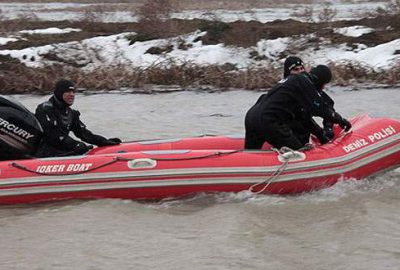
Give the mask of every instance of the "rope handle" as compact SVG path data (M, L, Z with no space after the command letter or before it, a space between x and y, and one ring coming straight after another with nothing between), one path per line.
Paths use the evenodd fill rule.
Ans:
M224 152L214 152L210 154L203 155L191 157L179 158L151 158L152 160L159 161L176 161L189 160L202 159L211 157L215 156L219 156L228 155L240 152L243 152L243 150L232 150L234 151ZM135 159L118 157L119 160L128 161L134 160Z
M259 194L263 193L266 189L272 182L275 179L282 173L283 173L287 166L289 162L289 159L287 159L271 176L266 179L254 184L249 187L248 191L258 194ZM261 184L265 184L263 188L260 190L256 192L253 192L254 188L255 188L260 185L263 185Z
M136 160L133 158L125 158L117 156L118 157L114 157L111 161L106 162L102 164L88 169L84 171L73 172L67 173L45 173L32 170L16 162L12 162L10 165L15 168L32 173L39 175L52 176L75 175L77 175L87 173L113 164L119 161L127 161ZM182 158L150 158L157 161L177 161L188 160L201 159L215 156L219 156L232 154L243 151L241 150L233 150L235 151L225 152L213 152L215 153L199 156L190 157Z
M90 168L84 171L73 172L67 173L44 173L33 170L30 169L24 166L19 164L16 162L12 162L10 165L15 168L21 169L21 170L36 174L40 175L51 176L73 175L83 174L112 164L119 161L119 158L117 157L115 158L114 158L110 161L104 163L95 167Z

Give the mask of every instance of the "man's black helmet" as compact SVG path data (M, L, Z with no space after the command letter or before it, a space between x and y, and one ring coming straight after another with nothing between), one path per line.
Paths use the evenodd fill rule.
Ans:
M74 84L70 81L65 79L58 80L55 86L54 93L55 97L61 101L63 100L63 94L68 91L75 90Z
M322 90L323 85L328 83L330 82L332 78L332 74L331 71L328 66L324 65L319 65L311 69L310 73L313 81L318 90Z
M284 63L284 78L285 78L290 75L290 73L293 68L301 66L304 67L304 63L303 62L299 57L294 56L291 56L287 57Z

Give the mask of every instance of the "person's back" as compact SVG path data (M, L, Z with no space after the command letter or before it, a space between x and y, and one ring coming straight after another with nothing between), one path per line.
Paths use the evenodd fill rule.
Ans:
M274 119L281 122L289 122L298 117L300 112L307 114L305 117L309 117L312 111L316 114L324 114L324 112L317 111L325 109L315 104L317 103L321 98L317 92L308 74L304 72L298 75L289 76L286 81L278 84L273 88L262 98L260 100L255 106L261 108L261 116L265 119ZM302 109L306 107L306 111Z
M291 124L294 120L300 123L299 119L304 119L305 123L314 116L318 116L343 125L344 121L341 117L334 115L334 113L323 101L316 88L317 84L329 82L330 78L323 77L327 74L309 74L305 72L290 76L284 81L276 86L267 94L261 98L248 112L245 119L246 134L245 145L245 149L260 149L265 141L278 148L285 146L295 149L298 149L305 145L304 139L299 139L296 135ZM317 75L321 76L318 79ZM350 123L346 122L346 125Z
M267 94L263 94L255 105L250 108L246 115L245 121L246 131L246 140L245 149L260 149L265 141L267 141L276 147L286 146L297 149L304 145L299 140L295 138L291 129L285 125L296 119L301 111L303 100L303 95L307 95L307 91L301 91L302 88L312 87L311 83L306 75L294 75L287 78L284 82L280 83L270 90ZM250 134L258 134L257 139Z

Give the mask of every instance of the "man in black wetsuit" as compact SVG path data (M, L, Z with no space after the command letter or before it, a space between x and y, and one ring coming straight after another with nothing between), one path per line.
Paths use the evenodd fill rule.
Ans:
M300 116L300 119L295 119L289 124L293 131L303 144L309 143L310 135L313 134L318 138L321 144L325 144L326 143L334 138L333 123L323 120L323 129L316 123L314 119L302 119ZM284 66L284 70L283 79L280 81L281 83L288 78L287 77L291 75L295 75L305 71L304 62L298 57L294 56L290 56L285 59ZM324 85L317 85L316 87L320 94L326 105L331 107L332 110L334 110L334 102L328 94L324 90L323 92ZM314 73L319 73L323 68L319 67L319 68L314 69ZM328 72L329 77L331 77L330 72Z
M319 94L320 94L325 106L329 107L333 112L335 112L333 99L324 91L323 92L324 86L324 84L319 83L315 85ZM323 119L323 131L324 135L327 139L331 140L334 138L334 134L333 127L334 123L333 122L328 120L329 119ZM324 72L323 68L320 68L320 66L318 66L312 70L314 75L315 73L317 77L322 77Z
M40 157L65 156L70 155L78 155L83 154L94 147L76 140L69 136L70 130L79 138L85 142L99 146L114 145L118 144L122 141L117 138L106 139L102 136L93 134L79 119L80 112L69 107L73 104L75 97L75 88L73 83L69 80L61 79L56 83L53 96L47 101L37 106L35 115L43 128L43 137L35 156Z
M320 65L310 71L310 73L305 72L295 75L288 76L287 79L277 85L266 94L263 94L247 113L245 120L246 135L245 142L245 149L261 149L265 141L269 142L273 147L280 148L285 146L295 150L303 147L306 143L305 138L300 138L293 126L293 121L307 125L306 123L311 123L312 116L318 116L329 122L338 124L347 131L351 128L351 124L332 109L322 98L320 93L317 89L322 89L325 84L330 82L332 76L329 67ZM317 125L304 126L321 140L326 140L321 128Z
M287 124L292 130L295 136L299 139L302 144L307 144L310 140L310 136L312 132L319 140L322 144L327 143L329 139L323 135L323 131L320 127L312 118L308 118L304 119L301 114L296 114L294 120ZM305 71L304 62L298 57L294 56L290 56L285 59L284 68L283 79L278 83L282 83L287 80L287 77L291 75L295 75Z

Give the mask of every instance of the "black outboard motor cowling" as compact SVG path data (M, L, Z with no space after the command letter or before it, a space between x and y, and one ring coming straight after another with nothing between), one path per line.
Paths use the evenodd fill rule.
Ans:
M34 154L40 142L43 133L43 129L33 113L32 113L19 102L11 98L0 95L0 160L22 159Z

